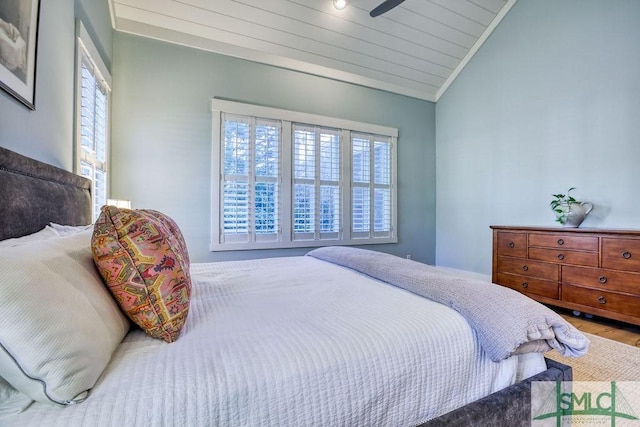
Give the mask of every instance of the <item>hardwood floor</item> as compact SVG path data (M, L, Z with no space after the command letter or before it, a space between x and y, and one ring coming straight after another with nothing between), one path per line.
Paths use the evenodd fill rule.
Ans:
M572 311L556 307L550 307L578 329L582 331L630 345L640 347L640 326L594 316L590 319L585 317L584 313L579 316L575 316Z

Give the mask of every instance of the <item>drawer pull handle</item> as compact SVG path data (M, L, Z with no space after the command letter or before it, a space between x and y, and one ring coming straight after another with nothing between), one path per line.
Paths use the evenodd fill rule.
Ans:
M607 283L607 279L608 280L606 276L600 276L598 279L599 282L603 284Z
M561 238L557 240L558 245L563 245L565 243L563 239L561 239Z
M631 253L628 251L626 251L622 253L622 257L626 259L630 259L631 257Z
M527 265L524 265L522 268L523 271L528 271L528 269L529 269Z
M557 257L560 260L564 260L565 256L565 255L561 253L562 254L558 254Z
M598 302L601 304L605 304L606 302L606 298L602 296L598 298Z
M525 283L522 283L522 287L524 288L528 288L528 286L529 286L527 282L523 282Z
M515 246L514 242L509 242L508 245L509 248L514 248Z

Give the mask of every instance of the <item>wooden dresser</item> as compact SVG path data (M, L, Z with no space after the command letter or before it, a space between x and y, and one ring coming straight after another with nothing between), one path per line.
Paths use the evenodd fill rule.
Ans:
M640 230L613 230L599 229L493 226L493 261L492 278L493 282L519 291L540 302L640 325Z

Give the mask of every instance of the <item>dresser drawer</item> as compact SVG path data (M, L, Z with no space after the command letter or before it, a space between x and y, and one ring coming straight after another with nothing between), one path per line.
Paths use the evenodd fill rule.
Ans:
M572 249L591 251L598 251L598 237L590 236L584 236L565 234L541 234L531 233L529 236L529 246L553 248Z
M603 238L602 249L602 267L606 268L640 272L640 239L629 239Z
M562 289L562 300L569 302L601 309L637 317L639 315L640 297L584 288L563 284Z
M524 293L542 296L554 299L559 299L559 286L558 282L543 280L524 276L502 273L498 273L497 278L498 284Z
M559 277L559 265L531 260L503 257L498 257L497 265L498 273L508 273L548 280L558 281Z
M579 265L597 267L598 265L598 252L592 252L574 251L561 249L529 248L529 258L537 260L557 263Z
M508 256L526 258L527 254L527 233L507 232L497 232L497 247L498 255L503 256Z
M622 272L618 271L593 268L586 268L567 266L563 266L561 274L562 282L565 283L577 284L607 291L617 291L640 295L640 274ZM638 313L640 316L640 307Z

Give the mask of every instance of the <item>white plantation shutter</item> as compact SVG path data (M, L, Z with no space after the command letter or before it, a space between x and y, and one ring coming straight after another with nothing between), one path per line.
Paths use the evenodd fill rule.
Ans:
M340 149L341 145L340 132L333 130L323 129L319 136L320 166L320 178L319 185L320 189L319 204L319 226L320 238L325 239L339 238L342 226L341 207L341 164L340 160L341 156Z
M391 138L378 135L371 135L352 133L351 137L352 155L352 238L389 237L392 233L392 218L393 214L392 199L392 154Z
M223 236L231 242L237 235L236 241L248 241L250 231L249 194L250 128L249 122L240 118L225 118L223 156L223 172L222 189L223 199L221 204L223 220Z
M76 140L77 173L92 180L92 190L94 221L99 214L100 209L106 202L108 191L108 163L110 86L109 85L110 77L95 48L83 27L79 25L79 32L77 42L78 69L77 76L77 91L78 97L76 111L76 119L77 125Z
M254 227L257 240L277 240L279 231L280 223L279 217L280 213L279 204L280 206L279 188L278 184L280 176L280 142L281 126L280 122L271 120L256 120L255 140L254 173L255 178L254 189Z
M390 138L375 135L373 145L373 222L373 231L374 237L386 237L391 235L392 227L392 195L391 156L392 151Z
M212 250L233 250L398 242L395 232L396 212L395 151L396 129L253 105L215 99L213 103L213 139ZM353 131L350 127L373 131L369 133Z
M293 206L294 240L338 239L341 225L340 218L341 205L340 180L340 130L330 129L300 124L293 124L294 200Z
M369 238L371 225L370 219L371 213L371 190L370 186L371 180L371 142L369 136L359 135L352 135L351 141L352 145L352 236L356 238Z
M294 166L294 187L293 212L294 236L301 240L306 239L313 239L315 236L315 183L316 165L315 133L312 128L305 128L301 126L294 126L293 130L294 134L294 146L293 150Z
M234 115L223 114L222 185L221 215L223 220L220 240L229 243L244 243L260 241L277 241L279 237L279 208L280 202L278 185L280 174L280 122Z

